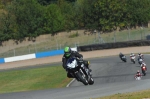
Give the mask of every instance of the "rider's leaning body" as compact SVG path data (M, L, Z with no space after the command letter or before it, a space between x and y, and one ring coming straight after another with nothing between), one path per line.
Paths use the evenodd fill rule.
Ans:
M91 72L91 68L90 70L89 67L88 61L83 60L83 55L78 53L77 51L72 51L70 47L65 47L64 50L64 54L62 58L62 65L63 67L68 73L67 74L68 77L71 78L72 78L72 77L69 72L68 72L67 67L66 65L68 60L70 57L74 57L79 58L76 60L81 61L83 62L78 62L81 66L81 64L85 64L83 65L86 66Z
M136 56L133 52L132 54L131 52L130 57L135 57Z
M141 77L142 75L138 69L136 74L135 75L135 79L137 77Z
M126 56L120 52L119 55L120 59L121 58L124 56Z
M141 67L141 68L145 66L146 72L147 70L146 63L144 62L142 62Z

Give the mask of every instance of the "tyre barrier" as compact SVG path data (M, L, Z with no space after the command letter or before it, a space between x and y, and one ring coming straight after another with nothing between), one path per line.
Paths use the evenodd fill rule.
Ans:
M118 48L129 47L144 46L149 46L150 44L150 40L137 40L133 41L121 42L112 43L98 44L94 44L82 46L78 46L77 49L77 50L82 52L83 51L91 51L96 50L111 49Z

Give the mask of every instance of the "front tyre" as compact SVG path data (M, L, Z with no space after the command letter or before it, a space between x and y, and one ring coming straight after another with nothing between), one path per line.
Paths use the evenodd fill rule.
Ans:
M135 64L135 60L134 59L130 60Z
M125 58L123 61L126 62L127 62Z
M143 69L142 72L145 77L146 75L146 73Z
M94 79L91 77L88 83L90 84L88 85L93 85L94 83Z
M84 85L88 85L88 82L85 78L85 76L84 78L80 72L79 72L77 73L76 74L76 75Z
M141 77L136 77L136 80L141 80Z

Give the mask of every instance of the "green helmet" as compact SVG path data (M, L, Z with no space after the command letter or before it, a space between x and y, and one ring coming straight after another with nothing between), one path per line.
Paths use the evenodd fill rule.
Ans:
M71 55L71 48L69 47L65 47L64 50L65 56L68 57Z

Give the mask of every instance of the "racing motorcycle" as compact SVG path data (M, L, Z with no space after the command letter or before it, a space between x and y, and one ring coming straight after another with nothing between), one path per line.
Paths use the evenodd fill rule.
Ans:
M138 74L134 77L135 79L136 80L141 80L142 76Z
M132 61L135 65L135 56L130 56L131 60L131 63Z
M125 62L127 62L126 56L125 55L119 58L121 59L121 60Z
M79 81L83 83L85 85L89 85L87 84L91 85L94 84L94 81L92 77L91 73L87 67L85 66L84 66L83 62L80 66L80 64L77 59L78 58L72 57L68 59L67 63L67 67L68 71L73 77L77 79L77 81ZM89 62L88 63L89 65Z
M141 69L144 76L146 76L146 70L147 70L146 66L142 66Z
M141 79L140 75L139 77L135 77L136 80L141 80Z
M143 61L143 58L139 57L138 59L138 63L141 65Z

